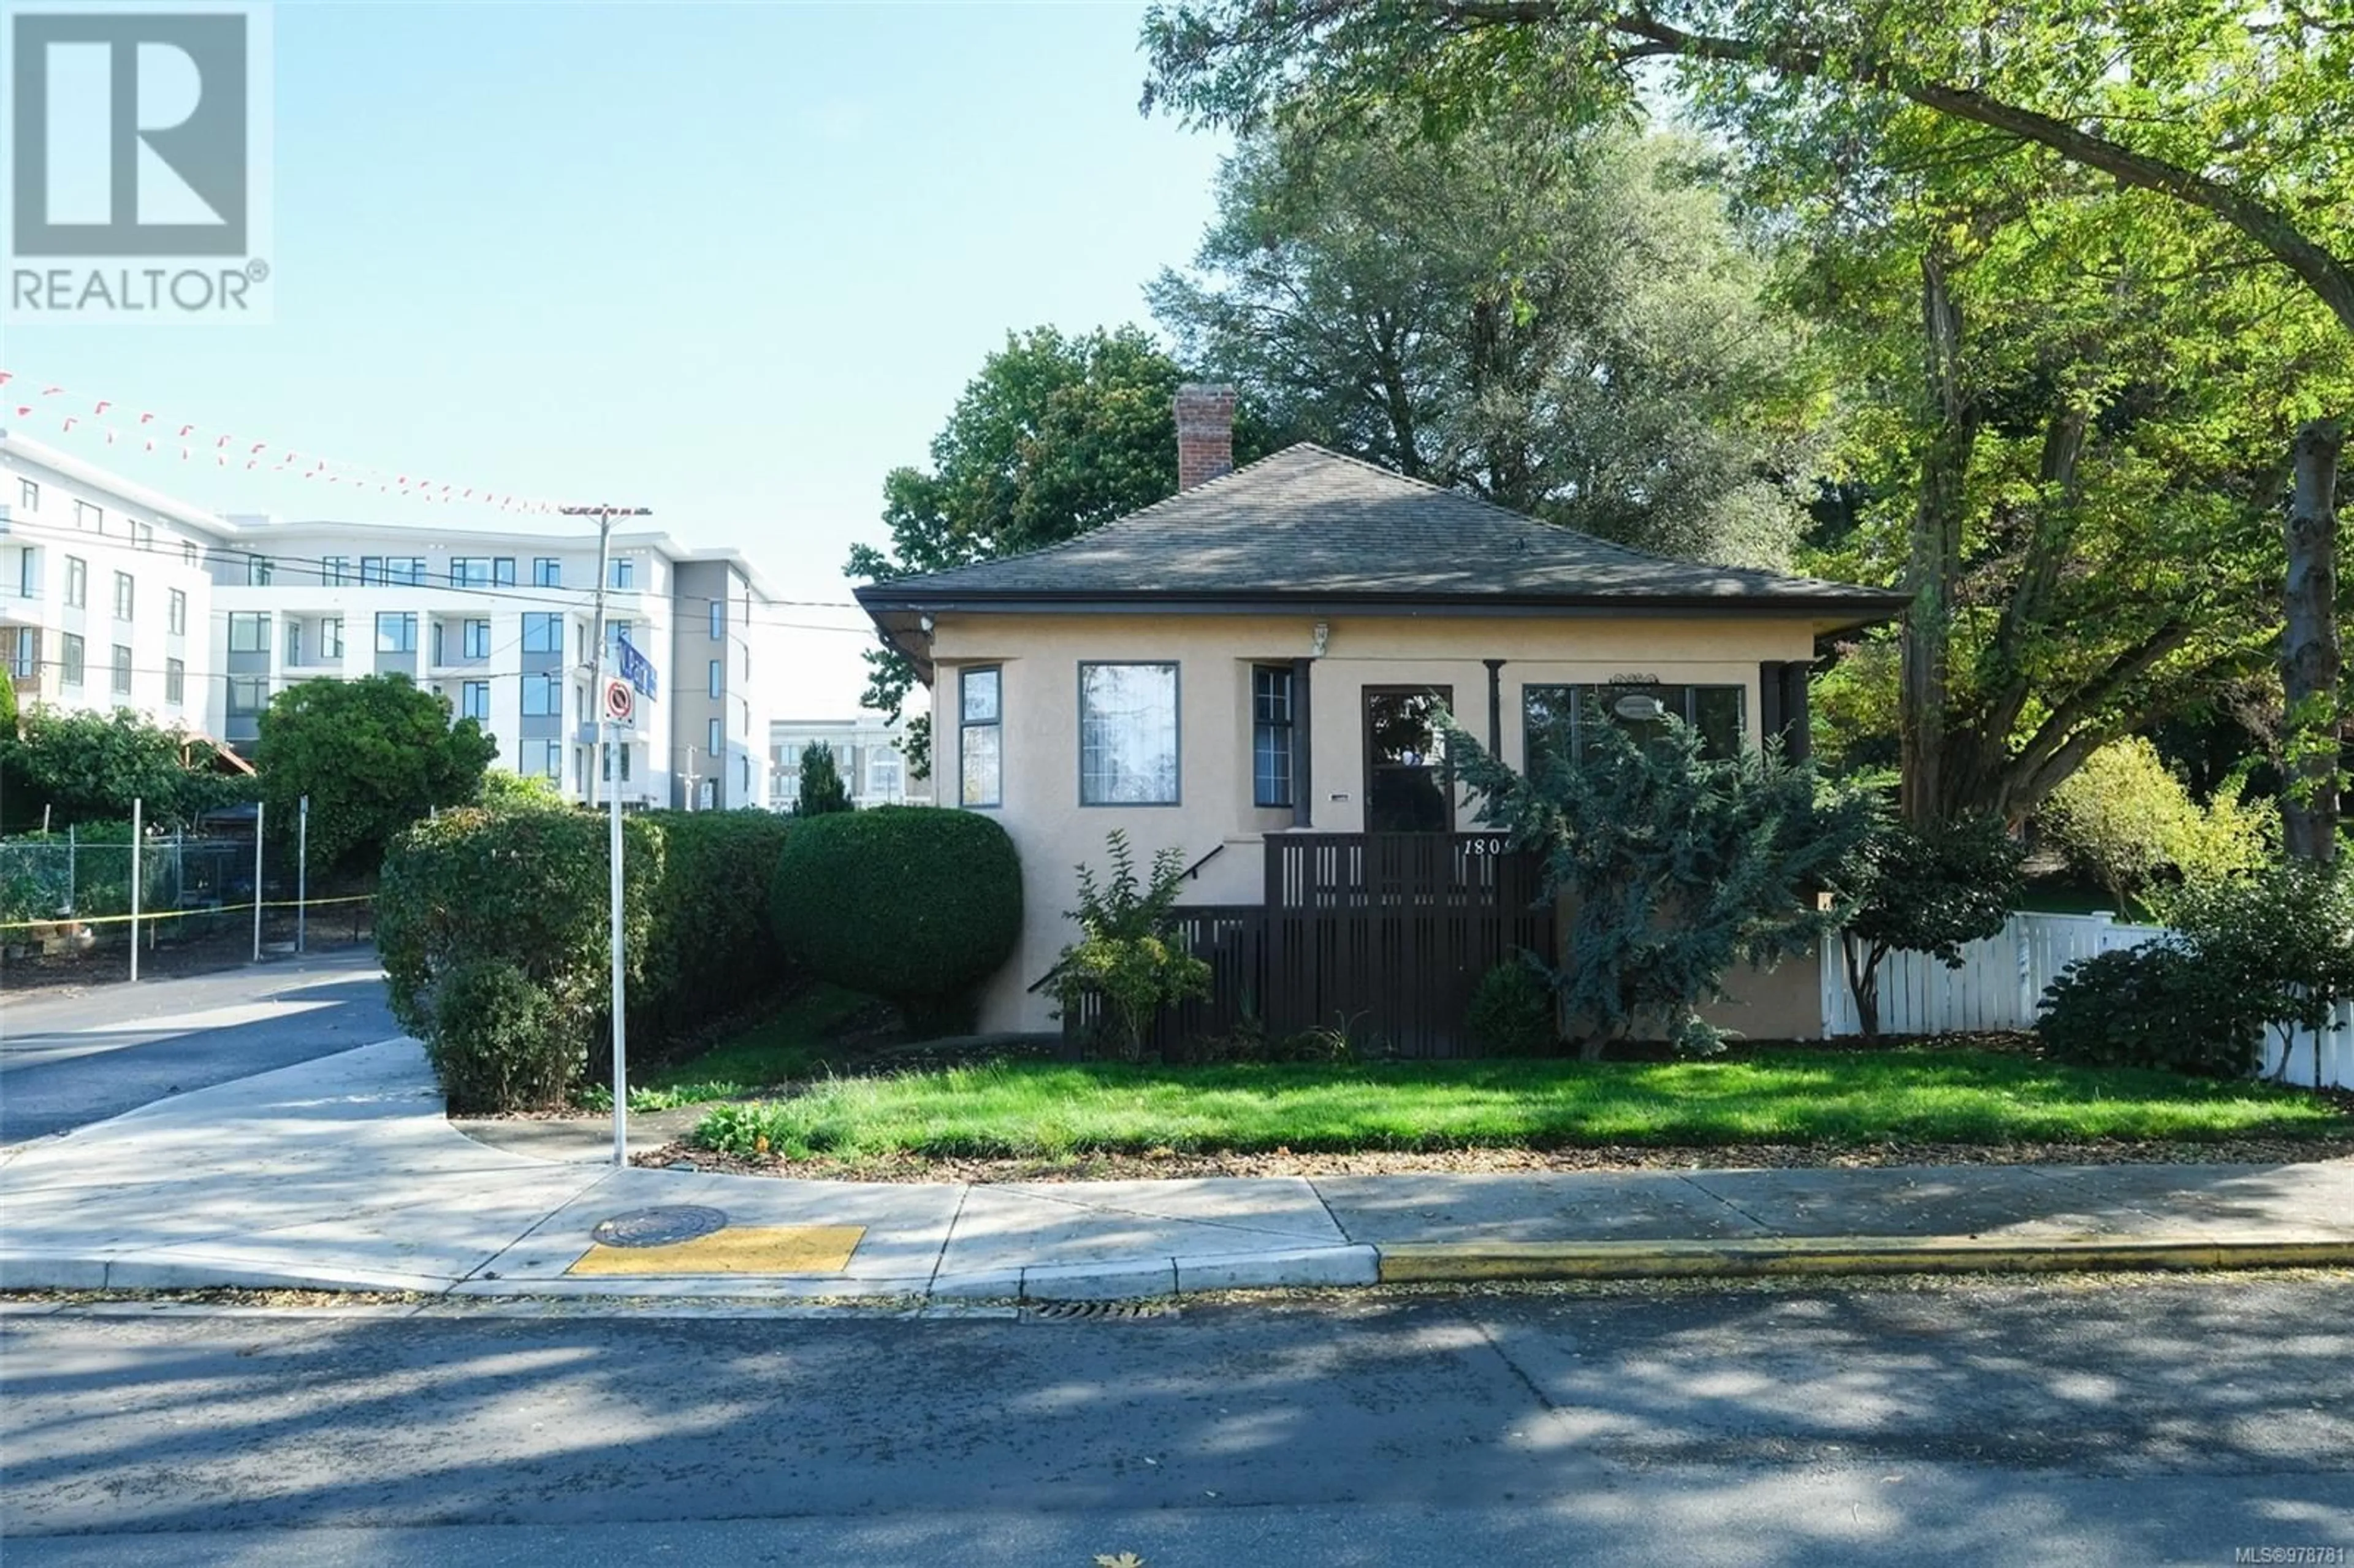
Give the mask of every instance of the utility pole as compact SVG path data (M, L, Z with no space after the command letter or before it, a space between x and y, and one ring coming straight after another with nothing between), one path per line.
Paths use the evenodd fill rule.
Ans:
M613 1111L614 1164L627 1166L627 1104L625 949L623 931L624 873L620 790L618 776L607 794L609 811L609 899L611 1031L613 1049ZM598 776L611 748L621 744L618 725L605 722L602 707L607 668L604 607L610 571L611 519L617 515L647 515L650 508L602 505L561 508L566 515L596 515L599 521L599 557L596 598L592 690L599 743L599 765L589 768L589 800L593 807Z

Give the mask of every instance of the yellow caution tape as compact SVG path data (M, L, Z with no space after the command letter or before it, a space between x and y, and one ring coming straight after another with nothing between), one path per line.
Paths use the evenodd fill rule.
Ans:
M0 931L27 930L46 927L68 927L127 923L135 920L143 924L172 919L251 912L256 906L250 900L243 903L193 909L142 911L138 915L90 916L60 916L41 919L0 923ZM260 906L265 909L306 907L313 908L359 902L373 902L374 894L315 899L266 901Z

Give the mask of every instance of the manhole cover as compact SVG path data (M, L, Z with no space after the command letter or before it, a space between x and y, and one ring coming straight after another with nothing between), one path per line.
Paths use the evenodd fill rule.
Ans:
M715 1208L699 1205L673 1205L640 1209L608 1218L595 1226L590 1236L599 1245L615 1247L653 1247L691 1241L717 1232L727 1224L727 1215Z

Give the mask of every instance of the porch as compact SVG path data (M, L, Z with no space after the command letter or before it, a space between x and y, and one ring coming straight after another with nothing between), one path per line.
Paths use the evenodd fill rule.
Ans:
M1213 969L1212 995L1164 1012L1150 1044L1172 1054L1188 1043L1256 1029L1275 1042L1310 1029L1339 1029L1370 1054L1445 1058L1479 1054L1463 1026L1474 991L1487 972L1523 950L1550 953L1556 937L1553 907L1540 902L1536 858L1511 849L1500 832L1282 832L1267 834L1263 844L1263 903L1180 906L1179 936ZM1064 1020L1066 1050L1076 1055L1096 1022L1097 1009L1087 1005Z

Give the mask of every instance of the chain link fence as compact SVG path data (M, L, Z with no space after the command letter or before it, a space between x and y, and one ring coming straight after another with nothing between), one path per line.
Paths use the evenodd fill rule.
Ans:
M85 822L57 831L0 836L0 987L90 983L194 970L372 940L372 893L314 883L300 819L292 833L278 832L254 806L208 816L200 830L152 830L140 821Z

